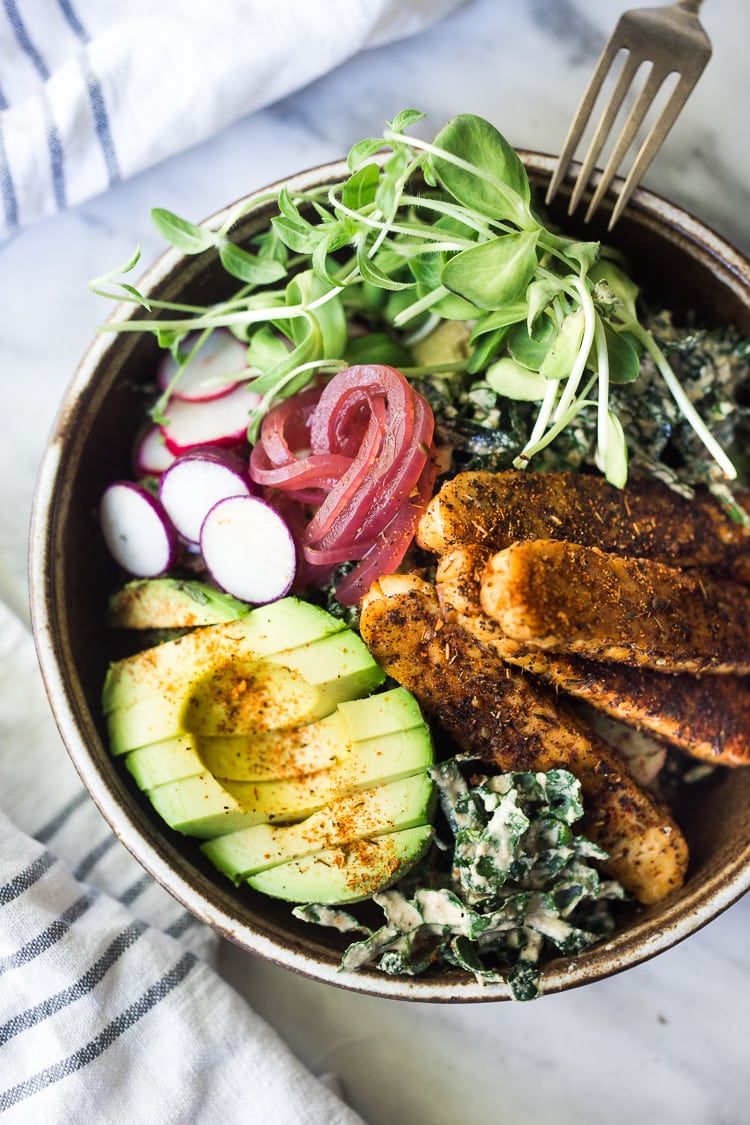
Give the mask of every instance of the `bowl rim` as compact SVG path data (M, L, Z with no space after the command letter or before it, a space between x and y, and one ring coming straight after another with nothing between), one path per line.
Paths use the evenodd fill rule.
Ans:
M233 913L217 879L215 894L202 893L195 881L173 866L157 830L145 834L140 810L122 805L81 730L81 715L89 711L77 684L67 683L55 624L60 593L55 584L54 514L60 490L65 431L76 416L99 365L118 338L101 334L94 339L81 359L64 395L38 472L29 533L29 593L32 628L44 685L62 740L85 788L116 836L147 872L190 913L244 950L311 979L351 991L392 999L445 1002L475 1002L513 999L508 983L484 984L468 977L391 977L375 970L341 971L335 962L325 963L266 935ZM541 969L543 994L564 991L620 973L671 948L709 923L750 890L750 845L745 854L685 897L684 890L666 914L657 933L651 933L648 916L636 921L623 935L616 934L571 961L559 958ZM641 187L627 205L642 221L663 233L665 227L695 247L722 272L722 281L747 299L750 286L750 262L724 238L686 210ZM349 173L345 159L315 166L246 195L204 219L203 225L220 226L241 210L240 223L271 209L274 196L283 185L296 192L339 179ZM146 294L172 276L188 256L168 248L145 270L137 285ZM557 159L552 156L528 150L517 150L529 172L539 178L550 178ZM117 304L108 320L131 318L138 313L139 305Z

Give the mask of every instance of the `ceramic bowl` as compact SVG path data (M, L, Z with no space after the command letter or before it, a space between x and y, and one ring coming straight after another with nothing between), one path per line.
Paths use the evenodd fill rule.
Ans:
M287 905L233 886L204 861L196 842L168 831L109 752L98 698L114 642L104 623L105 601L120 579L100 537L94 512L106 483L131 473L130 451L144 408L137 386L153 371L156 349L151 336L106 334L98 336L82 361L65 395L39 476L31 538L31 592L34 629L46 687L61 735L88 791L113 830L146 870L192 913L243 949L317 980L361 992L409 1000L454 1002L510 999L506 985L482 986L466 973L456 971L414 978L390 977L375 970L339 973L338 961L346 940L340 935L293 920ZM549 994L597 980L637 964L691 935L739 898L750 886L750 771L719 770L702 788L700 801L676 810L692 854L685 887L654 907L638 909L612 938L574 959L561 958L546 965L542 974L542 989ZM566 191L560 194L553 216L569 232L588 238L601 236L627 252L631 269L647 294L677 310L695 309L707 324L731 323L750 336L750 263L696 219L654 195L640 189L611 235L564 218ZM170 250L152 266L140 283L141 290L164 299L201 304L227 295L218 262L212 251L188 258ZM289 189L307 189L346 176L344 163L318 167L288 180ZM251 207L234 233L241 239L268 224L273 207L266 201ZM526 152L523 157L533 183L542 190L553 168L553 158ZM136 305L117 309L116 317L142 315Z

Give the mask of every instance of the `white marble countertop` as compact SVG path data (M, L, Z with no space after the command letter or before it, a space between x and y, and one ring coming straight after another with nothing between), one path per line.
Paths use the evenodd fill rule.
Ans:
M0 454L0 596L26 617L26 538L35 474L60 397L105 310L87 291L86 281L127 259L138 242L147 262L164 248L149 224L149 209L157 204L196 220L281 175L343 155L354 140L379 132L385 121L405 105L424 109L435 131L453 113L468 111L488 116L516 146L557 152L596 55L621 10L621 0L476 0L414 39L360 56L282 103L243 120L210 141L116 187L106 195L24 231L0 248L0 362L6 419ZM588 1122L679 1121L684 1125L734 1125L749 1119L750 1076L744 1047L750 1012L750 899L743 900L686 943L616 978L525 1005L499 1004L447 1007L387 1001L348 993L302 979L228 947L223 952L223 971L316 1071L335 1071L350 1103L370 1125L452 1125L456 1122ZM702 19L714 45L714 58L645 183L694 212L745 251L750 250L750 151L746 139L750 94L745 46L750 36L750 8L730 0L710 0Z

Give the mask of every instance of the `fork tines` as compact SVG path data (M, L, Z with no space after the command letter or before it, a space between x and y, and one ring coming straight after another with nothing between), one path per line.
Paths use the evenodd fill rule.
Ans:
M569 215L576 209L590 181L598 159L621 108L638 72L645 63L650 69L629 113L607 163L600 176L585 215L587 223L607 192L653 103L670 75L677 75L677 81L642 143L618 195L609 222L611 229L666 137L711 56L711 45L696 15L701 0L682 0L665 8L632 10L624 13L602 53L570 128L546 196L547 203L555 196L572 161L606 79L612 72L616 58L623 52L624 62L611 95L600 117L581 166L568 208Z

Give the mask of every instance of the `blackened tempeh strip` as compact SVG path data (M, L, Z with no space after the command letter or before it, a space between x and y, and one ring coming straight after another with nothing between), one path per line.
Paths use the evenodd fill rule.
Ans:
M464 471L445 483L430 503L418 529L418 541L423 548L441 554L470 542L480 543L495 552L520 539L559 539L598 547L614 554L649 558L680 567L710 567L738 581L750 582L750 530L730 520L710 493L701 489L689 500L656 479L631 478L623 490L609 485L602 477L572 472L506 472Z
M735 583L711 580L699 571L683 571L651 560L619 557L592 547L550 540L518 542L490 557L482 577L480 601L483 611L496 620L505 634L524 645L563 654L648 667L661 672L722 673L750 674L750 589Z
M647 733L699 759L731 766L750 765L750 679L731 676L698 677L685 673L668 676L648 669L598 662L575 656L562 656L538 650L531 650L505 636L497 623L482 612L479 602L480 580L488 554L476 547L459 548L440 559L437 570L437 589L444 615L449 615L483 643L494 648L502 659L537 676L559 691L583 701L615 719Z
M427 714L441 726L461 748L504 771L567 768L580 780L587 812L583 830L611 854L606 869L643 903L654 903L682 884L687 864L687 848L682 835L667 811L635 783L618 755L555 697L554 693L505 665L493 650L480 644L462 627L443 620L434 587L411 575L392 575L376 581L362 602L361 633L376 659L390 675L413 692Z

